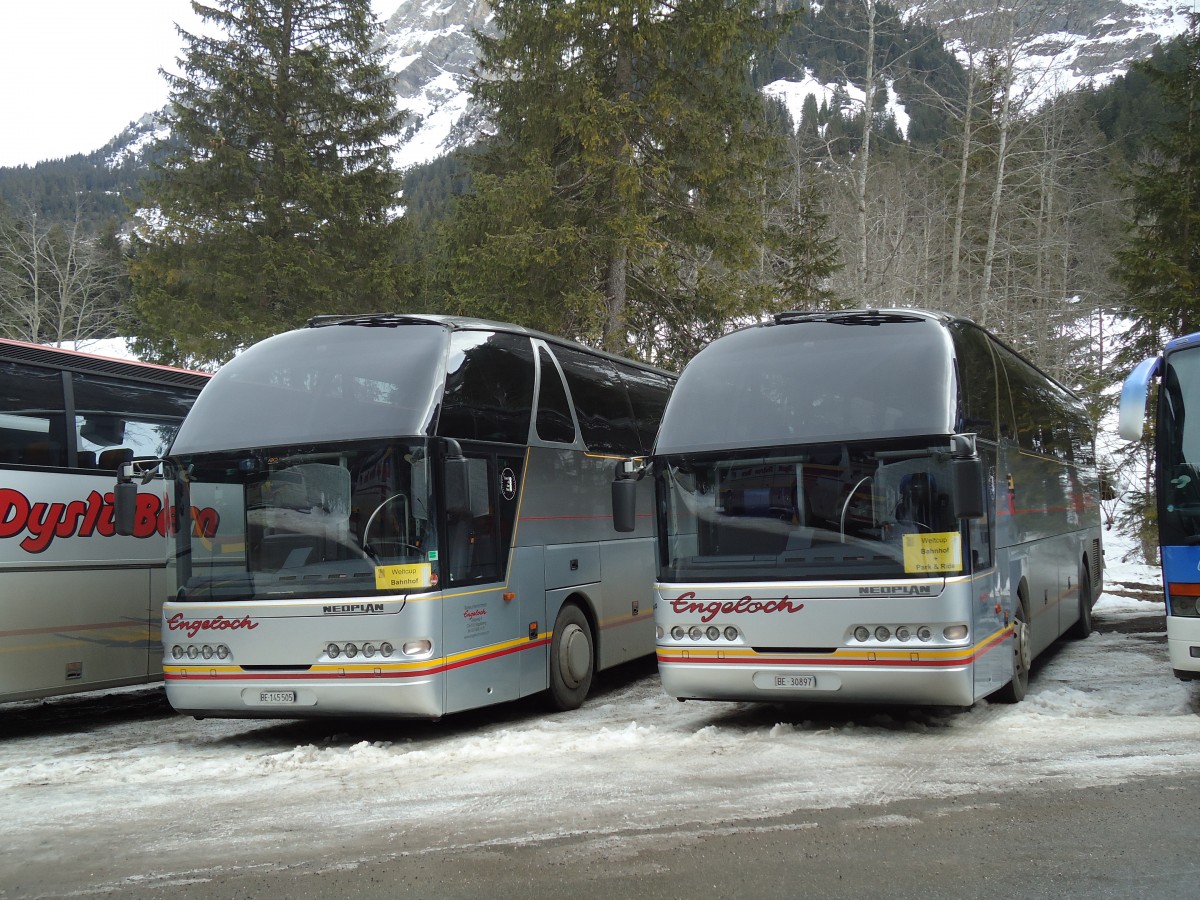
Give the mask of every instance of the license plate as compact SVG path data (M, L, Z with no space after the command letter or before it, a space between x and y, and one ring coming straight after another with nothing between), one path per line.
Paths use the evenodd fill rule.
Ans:
M770 687L780 689L815 689L817 686L817 677L810 675L774 675Z
M297 700L295 691L262 691L260 694L260 702L265 703L293 703Z

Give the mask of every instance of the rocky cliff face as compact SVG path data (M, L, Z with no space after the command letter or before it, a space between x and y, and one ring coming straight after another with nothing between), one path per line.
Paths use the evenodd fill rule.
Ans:
M483 126L481 118L472 108L466 89L477 55L474 32L486 32L491 26L492 12L485 0L405 0L385 22L388 45L392 53L392 68L396 75L398 104L408 111L405 134L396 160L403 167L429 161L473 140Z

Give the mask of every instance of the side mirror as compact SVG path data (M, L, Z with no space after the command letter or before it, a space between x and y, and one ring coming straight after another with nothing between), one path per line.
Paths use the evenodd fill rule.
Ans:
M114 527L117 534L123 536L132 536L134 532L134 527L138 492L137 485L131 481L118 481L114 488Z
M1143 432L1149 388L1161 365L1161 357L1153 357L1138 364L1123 383L1120 398L1118 416L1118 432L1120 437L1128 441L1140 440Z
M612 516L614 528L618 532L625 533L634 532L636 525L636 507L637 485L636 480L619 478L612 482Z
M134 534L138 492L137 481L147 485L152 479L165 477L163 460L156 458L134 458L129 448L119 448L105 453L121 454L115 464L117 479L113 492L114 515L113 519L114 529L117 534L123 536L130 536Z
M487 515L490 511L486 461L482 459L471 459L461 456L449 456L444 460L446 505L448 513L473 518Z
M982 459L977 458L953 458L950 463L953 483L953 512L956 519L982 517L986 512L983 496L984 492L984 473Z

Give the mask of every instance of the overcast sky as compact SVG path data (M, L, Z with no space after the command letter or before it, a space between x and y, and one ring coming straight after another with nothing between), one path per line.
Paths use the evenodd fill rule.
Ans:
M188 0L0 0L0 166L27 164L99 149L131 122L165 104L168 90L159 68L177 71L175 61L182 49L175 22L194 32L198 23ZM398 9L404 0L372 0L377 13Z

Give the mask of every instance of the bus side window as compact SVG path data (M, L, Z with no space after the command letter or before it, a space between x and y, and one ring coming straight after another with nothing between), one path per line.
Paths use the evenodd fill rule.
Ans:
M72 373L71 380L75 404L74 433L81 467L86 467L93 458L97 468L112 470L127 457L153 457L164 453L191 404L194 394L171 386L132 383L88 374Z
M14 362L0 362L0 424L0 460L12 463L41 466L65 466L67 461L66 446L65 404L61 372Z
M438 435L463 440L481 440L524 445L527 441L532 413L534 380L534 358L529 338L516 335L478 331L460 331L452 335Z
M544 441L569 444L574 444L576 435L565 388L558 370L545 347L540 347L538 353L541 379L535 424L537 436Z
M617 364L617 368L628 392L643 453L648 454L652 451L658 428L671 391L671 383L667 377L630 366Z
M582 436L588 450L595 453L635 454L641 452L639 436L635 427L633 411L624 384L614 366L607 360L572 349L555 345L553 351L562 366L571 395Z

